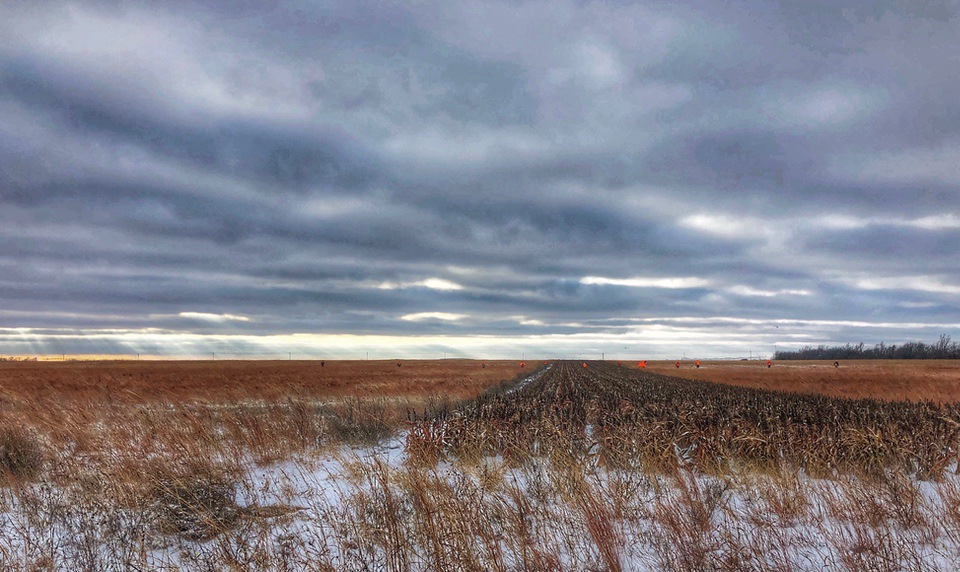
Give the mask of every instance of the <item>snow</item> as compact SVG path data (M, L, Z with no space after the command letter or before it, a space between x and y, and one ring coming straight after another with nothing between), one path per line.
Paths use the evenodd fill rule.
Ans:
M629 504L638 511L620 515L615 523L621 537L619 563L623 570L642 572L662 569L671 558L662 551L683 542L701 542L709 553L719 557L731 539L739 539L763 568L815 571L856 567L856 559L844 564L844 552L886 550L873 556L882 559L886 554L903 560L889 569L952 570L960 552L955 533L952 539L935 531L942 523L932 522L913 528L885 520L879 529L833 512L830 507L832 500L848 498L856 488L874 486L855 479L819 480L800 473L796 477L809 502L809 508L794 519L785 521L769 511L755 485L778 486L773 477L755 476L738 482L739 477L719 477L686 473L686 485L697 496L709 497L709 491L722 491L704 529L696 530L690 538L669 538L673 532L661 522L671 510L681 515L689 509L683 488L673 477L638 475L591 466L585 474L587 482L599 491L605 503L612 503L608 494L622 484L635 485L640 492ZM320 460L311 468L297 461L250 471L249 480L265 491L294 490L295 495L260 495L255 503L287 502L305 508L297 517L310 526L324 526L323 517L345 513L344 508L358 493L372 494L369 481L356 476L377 463L398 474L406 470L402 435L377 447L342 451ZM586 534L578 501L551 489L551 468L547 460L520 467L506 467L502 458L488 458L469 466L442 462L426 472L455 488L466 479L477 485L481 472L503 471L499 502L510 502L504 491L521 491L532 505L529 526L539 527L541 546L556 549L563 569L579 569L592 565L604 567L591 538ZM925 519L935 519L941 483L915 482ZM328 549L333 563L344 557L333 543ZM960 479L953 473L945 479L960 485ZM503 542L502 551L510 555L510 542ZM581 534L577 539L568 537L571 531ZM511 565L521 566L515 555Z
M542 458L514 467L498 456L471 463L444 461L432 467L414 467L404 450L406 436L403 432L374 446L354 448L346 446L265 466L250 463L236 491L236 503L246 515L276 509L218 537L197 542L170 538L148 544L143 569L170 570L206 567L223 543L249 544L278 559L289 549L293 563L320 560L339 570L391 569L390 541L403 546L410 570L430 570L435 548L425 544L424 525L437 522L445 557L453 558L460 540L474 543L472 555L489 564L499 558L505 571L554 565L562 569L618 569L637 572L698 569L741 558L743 567L774 570L953 570L960 559L960 476L951 471L940 482L896 481L875 483L856 478L816 479L801 472L791 475L737 474L713 476L682 470L676 475L654 475L595 466L559 467ZM104 535L109 522L148 535L150 526L133 506L99 513L72 508L69 492L43 483L1 493L0 511L0 565L37 561L43 554L54 553L60 566L79 563L81 543ZM420 483L437 512L425 520L413 491L412 479ZM117 541L104 542L96 548L101 562L113 562L124 550ZM392 506L397 512L391 517L382 511Z

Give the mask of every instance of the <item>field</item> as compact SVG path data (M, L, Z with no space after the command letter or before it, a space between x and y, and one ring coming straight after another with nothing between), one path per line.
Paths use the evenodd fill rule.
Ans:
M955 402L960 401L960 360L843 360L835 369L833 361L790 361L775 361L768 370L765 361L704 361L698 370L692 361L681 361L681 368L677 369L674 362L649 362L648 367L651 371L688 378L765 389L819 394L833 397L902 400Z
M513 377L521 371L518 362L461 360L403 361L328 361L321 367L319 361L99 361L0 362L0 396L7 399L113 399L136 402L167 401L178 403L189 401L232 403L248 399L271 400L290 398L383 397L423 398L433 395L443 395L453 399L474 397L489 386Z
M656 361L644 369L614 362L492 362L447 361L291 362L0 362L0 570L497 570L671 570L949 570L960 558L960 408L949 400L952 363L818 363L704 362L701 368ZM885 399L841 399L829 396L871 396Z

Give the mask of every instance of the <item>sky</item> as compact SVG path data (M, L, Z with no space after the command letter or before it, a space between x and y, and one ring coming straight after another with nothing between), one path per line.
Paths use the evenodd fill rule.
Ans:
M960 4L934 1L756 0L713 2L454 1L204 2L11 2L0 5L0 355L100 354L196 357L574 357L609 358L744 357L821 344L931 341L960 331Z

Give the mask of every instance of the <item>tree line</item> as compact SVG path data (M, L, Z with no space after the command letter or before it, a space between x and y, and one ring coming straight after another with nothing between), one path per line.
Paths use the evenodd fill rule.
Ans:
M798 350L791 351L785 350L777 350L774 354L774 360L829 360L852 359L960 359L960 344L951 341L950 335L942 334L937 342L932 343L916 342L907 342L900 345L887 345L881 342L872 347L866 347L862 342L856 345L848 344L841 346L806 346Z

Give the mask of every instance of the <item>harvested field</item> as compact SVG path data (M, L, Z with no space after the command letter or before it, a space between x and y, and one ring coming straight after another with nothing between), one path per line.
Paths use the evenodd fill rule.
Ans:
M606 362L586 362L587 368L572 362L555 362L541 375L511 392L490 392L452 412L443 411L423 419L410 435L413 450L428 459L497 455L522 461L532 455L594 457L604 465L653 471L674 470L683 464L707 473L725 473L734 465L765 469L801 469L812 475L835 476L840 474L881 475L888 469L937 479L960 457L960 408L956 405L843 399L776 392L671 377L644 370L623 368Z
M704 361L698 370L692 361L682 361L678 370L673 361L648 362L648 371L691 379L717 382L755 388L804 393L812 393L835 397L917 401L960 402L960 360L860 360L840 361L840 366L835 368L832 361L774 361L769 369L764 361Z

